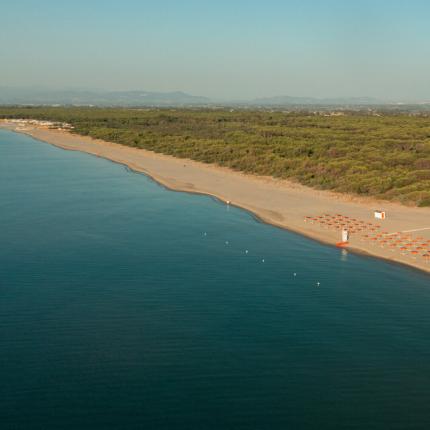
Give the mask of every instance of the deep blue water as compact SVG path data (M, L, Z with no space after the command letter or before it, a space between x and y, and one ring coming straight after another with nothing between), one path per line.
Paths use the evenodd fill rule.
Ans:
M0 130L0 429L340 429L429 429L430 421L430 277L419 272L371 258L349 254L256 221L250 213L220 203L208 197L168 191L144 176L108 161L80 153L65 151L22 135Z

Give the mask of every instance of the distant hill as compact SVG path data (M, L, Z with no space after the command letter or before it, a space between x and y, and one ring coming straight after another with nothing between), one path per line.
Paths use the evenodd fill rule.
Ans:
M325 98L303 97L281 96L273 97L258 98L245 103L250 105L265 106L288 106L295 105L293 106L307 105L305 106L314 105L316 106L321 105L355 105L353 106L362 105L378 105L385 104L388 102L368 97L338 98Z
M0 87L0 104L5 105L67 105L86 106L90 105L101 106L122 106L126 107L139 106L197 106L209 104L211 100L205 97L189 95L183 92L160 92L138 91L104 91L82 90L52 90L40 88L22 88Z
M188 107L217 106L274 108L278 107L307 108L329 108L339 106L348 107L352 109L367 106L385 105L395 107L403 104L369 97L327 98L282 96L266 97L249 100L215 100L207 97L191 95L181 91L171 92L137 91L113 91L78 89L50 89L39 87L0 87L0 105L61 105L113 107ZM428 104L421 103L422 107L427 108Z

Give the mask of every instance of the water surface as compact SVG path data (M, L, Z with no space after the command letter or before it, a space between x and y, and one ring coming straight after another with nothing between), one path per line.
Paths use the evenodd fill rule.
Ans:
M426 429L430 428L430 276L376 259L349 254L259 222L247 212L227 206L208 197L168 191L145 176L108 161L77 152L65 151L22 135L0 130L0 419L1 429Z

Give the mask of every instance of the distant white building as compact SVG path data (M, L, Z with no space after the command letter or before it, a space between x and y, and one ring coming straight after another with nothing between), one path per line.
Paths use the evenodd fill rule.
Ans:
M348 242L349 238L349 231L347 229L343 229L342 232L342 242Z
M386 214L385 211L377 210L374 212L374 216L376 219L380 219L382 220L386 218Z

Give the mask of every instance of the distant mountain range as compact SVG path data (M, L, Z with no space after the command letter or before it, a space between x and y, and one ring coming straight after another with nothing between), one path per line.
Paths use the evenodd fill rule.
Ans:
M297 106L304 105L315 105L313 106L322 105L376 105L385 104L388 102L368 97L339 98L325 98L303 97L279 96L275 97L258 98L247 102L253 105L268 106L284 106L293 105Z
M152 107L218 106L259 107L274 107L349 106L388 105L395 105L395 102L389 102L368 97L338 98L324 98L283 96L259 98L248 100L238 100L234 101L224 100L213 100L207 97L191 95L180 91L174 92L126 91L113 91L74 89L55 90L43 88L27 87L0 87L0 105L64 105L87 106Z
M122 106L126 107L137 106L189 106L202 105L210 103L210 99L203 97L190 95L183 92L168 92L164 93L160 92L136 91L106 91L84 90L52 90L32 88L22 88L0 87L0 104L6 105L72 105L87 106L91 105L98 106Z

